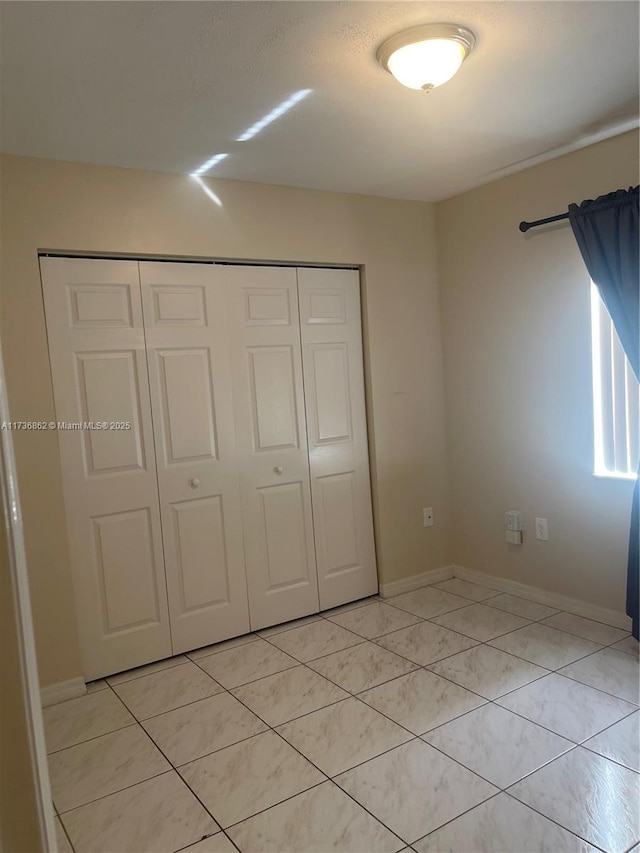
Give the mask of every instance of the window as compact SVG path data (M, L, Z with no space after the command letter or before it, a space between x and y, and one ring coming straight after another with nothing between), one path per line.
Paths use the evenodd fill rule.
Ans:
M636 479L640 448L640 387L626 357L608 312L601 299L596 285L591 282L592 347L594 424L594 475L599 476L628 479Z

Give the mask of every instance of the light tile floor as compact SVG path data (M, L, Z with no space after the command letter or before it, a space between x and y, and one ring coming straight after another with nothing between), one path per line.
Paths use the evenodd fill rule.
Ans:
M638 645L625 631L469 582L455 579L385 600L370 599L113 676L91 684L87 695L44 710L59 851L81 853L263 853L379 853L454 851L461 853L599 851L627 853L640 842L640 715Z

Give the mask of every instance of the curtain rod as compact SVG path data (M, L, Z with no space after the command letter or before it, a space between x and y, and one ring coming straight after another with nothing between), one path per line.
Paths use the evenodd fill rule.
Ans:
M561 214L530 222L522 221L519 224L519 230L524 233L533 228L556 221L564 220L569 218L569 212Z

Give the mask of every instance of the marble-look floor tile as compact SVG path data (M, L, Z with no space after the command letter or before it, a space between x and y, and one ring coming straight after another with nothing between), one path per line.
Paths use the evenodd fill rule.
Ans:
M43 715L46 745L50 753L133 724L135 720L120 700L111 690L106 689L44 708Z
M511 795L608 853L623 853L640 839L640 813L637 806L640 801L640 777L632 771L578 746L509 789Z
M366 639L372 639L406 627L420 621L418 617L399 609L380 602L376 602L329 618L330 620Z
M557 669L594 652L601 648L598 644L558 630L543 624L533 623L513 632L489 641L489 645L502 650L551 670Z
M346 698L350 695L306 666L298 666L234 689L232 692L247 706L272 727L276 726Z
M610 647L614 650L619 651L635 656L637 659L640 655L640 643L631 634Z
M640 773L640 711L627 717L590 739L584 742L583 746L603 756L626 766Z
M186 662L186 657L182 654L162 660L157 661L110 676L106 680L111 685L120 684L130 680L154 673L162 671Z
M503 652L485 645L480 645L429 666L430 670L488 699L493 699L515 689L547 674L547 670Z
M149 734L175 766L180 765L264 731L268 727L234 697L227 693L222 693L146 720L143 724Z
M567 666L560 670L561 674L587 685L611 694L627 701L640 705L640 672L637 661L625 653L606 648L588 657Z
M60 818L56 816L54 820L55 822L55 828L57 848L57 853L73 853L73 850L61 822Z
M359 698L416 735L422 734L483 704L487 700L431 672L421 669L359 694Z
M59 814L170 770L170 766L155 745L137 724L64 749L49 756L49 767L54 803Z
M396 853L405 846L400 840L331 782L326 782L230 828L228 834L242 853L320 853L365 853Z
M109 688L105 679L99 679L86 683L87 695L101 690Z
M367 642L362 644L313 661L307 665L351 693L358 693L416 669L416 665L371 642Z
M263 639L257 640L241 646L198 659L198 665L208 672L217 681L228 689L242 685L297 665L297 661Z
M387 599L387 603L424 619L428 619L468 605L470 600L433 587L425 587Z
M208 675L192 662L188 662L166 670L139 678L114 686L114 690L138 720L145 719L221 692L222 688Z
M629 632L603 623L592 620L566 612L561 612L544 620L545 624L603 645L608 645L624 638Z
M411 739L411 734L367 705L354 698L350 698L280 726L277 730L284 738L329 776L333 776L366 760Z
M422 667L477 645L477 641L430 622L421 621L417 624L376 639L377 644L414 662Z
M554 673L496 700L499 705L545 727L556 733L577 743L591 737L634 711L636 706Z
M180 852L182 853L237 853L237 849L224 832L220 832L191 845Z
M179 771L190 787L224 829L324 781L326 777L276 733L268 731L182 766Z
M482 601L499 595L498 591L479 584L474 583L457 578L453 578L449 580L435 584L434 588L440 589L469 599L475 601Z
M417 853L515 853L596 853L596 849L571 833L504 793L500 793L417 842L412 846Z
M493 704L487 704L424 735L423 739L496 786L505 788L573 747L573 743L537 725Z
M322 618L319 614L313 614L308 616L292 620L260 630L256 632L259 637L265 638L299 627L318 621Z
M306 662L358 644L364 642L361 637L326 619L322 619L314 623L279 634L270 638L270 642L299 661Z
M482 642L522 627L527 624L527 620L508 612L499 610L477 603L464 608L438 617L433 620L435 623L465 635Z
M257 635L252 633L243 635L193 650L187 653L187 657L195 661L201 658L216 653L239 647L248 643L253 642L258 639Z
M163 851L169 853L201 839L205 835L219 832L219 827L190 791L174 770L105 797L97 801L73 810L63 815L63 821L77 853L159 853Z
M526 619L534 621L540 620L559 612L557 608L553 608L527 599L508 594L501 594L487 602L488 606L500 609L514 614Z
M338 776L335 781L370 812L407 843L411 843L461 814L497 792L495 787L420 740L413 740Z

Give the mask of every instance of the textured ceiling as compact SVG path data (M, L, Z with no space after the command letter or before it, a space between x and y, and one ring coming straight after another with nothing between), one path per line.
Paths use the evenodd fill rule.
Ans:
M1 150L16 154L144 169L189 173L217 152L230 154L211 171L214 177L425 200L442 199L484 182L508 166L562 146L638 112L639 3L616 0L518 2L181 2L0 2L2 111ZM476 49L453 80L428 95L403 88L376 64L375 47L396 30L431 21L453 22L470 27L478 38ZM310 95L248 142L234 141L249 127L294 92L310 88Z

